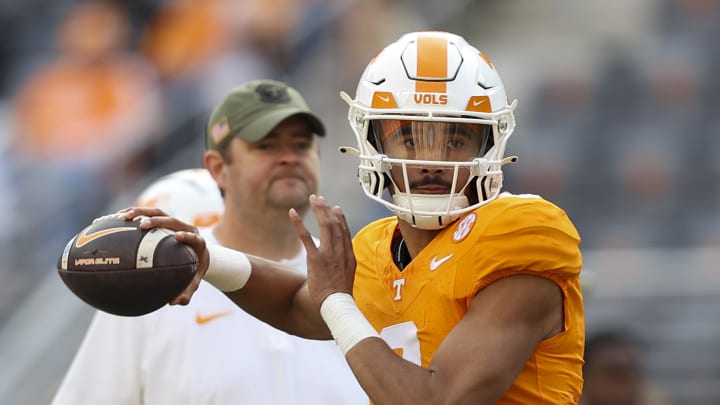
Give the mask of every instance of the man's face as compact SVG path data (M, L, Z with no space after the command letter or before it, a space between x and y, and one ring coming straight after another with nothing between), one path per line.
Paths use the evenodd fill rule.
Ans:
M258 142L250 143L236 137L228 144L230 161L225 163L228 176L225 188L226 205L234 204L244 209L274 208L284 210L294 208L301 212L307 211L308 197L318 191L319 166L319 156L314 134L305 120L301 117L290 117L279 124L264 138Z
M377 137L380 152L391 158L397 159L454 162L468 162L483 154L489 143L487 126L475 124L389 120L374 122L373 130ZM438 166L430 164L407 165L407 173L410 192L420 194L448 194L451 190L455 168L447 165ZM402 165L394 164L391 169L391 175L401 191L406 191ZM468 168L459 168L456 184L464 186L470 175Z

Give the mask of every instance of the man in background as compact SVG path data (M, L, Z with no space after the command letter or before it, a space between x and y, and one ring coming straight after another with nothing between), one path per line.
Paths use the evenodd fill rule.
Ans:
M630 331L624 328L607 328L591 333L586 342L583 371L584 377L584 388L580 404L585 405L668 405L672 403L662 390L649 380L645 369L643 356L645 351L644 343Z
M340 351L332 341L312 341L289 335L259 321L240 309L222 293L208 283L201 283L191 306L166 308L138 318L124 318L98 312L73 363L58 392L53 404L228 404L368 404L368 399L355 380ZM287 215L290 208L304 214L309 210L308 196L317 192L319 184L319 161L317 137L325 134L324 124L309 110L300 93L282 82L264 80L245 83L229 92L211 114L206 131L207 150L203 158L205 166L215 182L209 191L208 184L196 185L197 196L185 196L176 210L171 204L172 198L144 195L145 205L158 207L198 226L211 223L212 212L204 214L205 221L185 217L182 208L187 202L205 201L209 204L222 194L225 208L217 223L201 229L207 241L276 260L300 273L306 272L305 250Z

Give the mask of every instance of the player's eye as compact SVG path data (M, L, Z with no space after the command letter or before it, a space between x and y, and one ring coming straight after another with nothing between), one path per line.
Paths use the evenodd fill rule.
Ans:
M455 139L450 139L448 142L448 147L451 148L461 148L465 145L465 141L463 139L459 138L453 138Z

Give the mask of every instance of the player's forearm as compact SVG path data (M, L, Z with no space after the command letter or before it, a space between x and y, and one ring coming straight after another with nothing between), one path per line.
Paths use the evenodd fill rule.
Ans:
M376 338L366 339L358 344L346 354L346 358L361 385L375 405L392 404L396 405L409 404L437 404L444 403L447 398L443 398L444 387L438 387L438 382L433 372L403 359L390 349L384 341Z
M493 404L498 401L507 387L503 385L498 377L506 375L492 365L474 363L465 351L453 351L446 354L442 366L426 369L415 363L406 360L388 346L357 306L352 296L346 293L333 293L326 298L321 305L321 315L328 326L338 346L345 355L358 380L376 405L385 404Z
M210 266L205 276L206 280L221 290L240 307L257 318L283 331L303 337L317 339L330 339L331 337L318 313L318 310L313 308L305 287L305 276L276 262L219 247L211 247L210 252Z
M381 339L373 338L362 341L346 354L346 358L361 385L375 405L447 404L460 405L493 405L499 401L504 390L498 390L498 384L492 376L470 383L466 376L458 376L447 370L437 369L425 369L400 357ZM464 360L471 363L471 357Z
M436 389L438 385L433 373L401 358L387 345L357 306L352 296L346 293L334 293L327 297L321 305L321 314L335 340L366 392L376 404L391 404L442 403L432 400L446 398Z

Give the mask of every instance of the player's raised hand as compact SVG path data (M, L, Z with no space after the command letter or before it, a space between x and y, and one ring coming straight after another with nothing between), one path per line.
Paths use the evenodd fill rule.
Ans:
M169 302L172 305L186 305L198 287L207 270L209 263L209 256L204 239L199 235L198 230L195 226L188 224L176 218L168 216L165 212L157 208L135 207L131 207L118 211L118 214L124 215L126 220L131 220L139 216L147 217L140 222L141 229L160 228L165 228L175 231L175 239L188 245L193 249L198 258L198 269L194 278L183 292Z
M333 207L329 206L324 197L312 195L309 199L313 213L318 223L320 246L316 246L310 233L306 228L297 212L291 209L290 216L291 220L307 251L308 276L308 285L313 301L318 305L329 295L335 292L343 292L352 294L356 262L352 246L352 241L346 219L341 209L337 206Z

